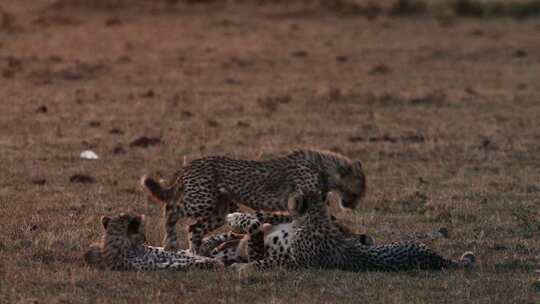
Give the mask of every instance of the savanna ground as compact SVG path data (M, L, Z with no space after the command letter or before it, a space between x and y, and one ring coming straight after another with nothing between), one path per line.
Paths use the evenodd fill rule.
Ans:
M261 302L418 303L539 303L540 206L540 19L533 18L519 20L509 17L467 18L446 14L413 16L375 15L361 11L348 12L296 2L271 4L244 2L236 4L130 1L52 1L1 1L0 28L0 224L0 303L25 302L170 302L193 303ZM418 236L447 256L456 257L468 249L476 253L479 265L471 271L384 273L346 273L334 271L271 272L240 281L234 273L123 273L91 270L83 265L79 255L101 235L100 216L127 211L145 213L150 243L160 244L164 233L159 208L148 201L138 188L138 178L147 173L172 174L184 161L209 153L254 158L307 146L336 151L363 161L369 181L368 195L358 211L339 216L358 231L370 233L379 243ZM92 161L79 159L81 150L93 149L101 159ZM442 228L448 229L448 237L423 238Z

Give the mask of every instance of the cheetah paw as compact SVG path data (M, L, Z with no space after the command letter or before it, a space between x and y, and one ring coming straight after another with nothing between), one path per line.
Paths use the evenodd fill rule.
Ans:
M461 256L459 261L462 266L462 267L466 268L474 266L475 262L476 262L476 258L473 252L469 251L462 254L464 255Z
M234 233L242 233L253 234L260 231L262 228L260 221L253 215L247 213L235 212L236 213L231 213L226 216L226 221L228 225Z

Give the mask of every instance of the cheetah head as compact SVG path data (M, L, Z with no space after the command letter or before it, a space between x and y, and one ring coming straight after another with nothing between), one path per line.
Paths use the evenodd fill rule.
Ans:
M139 246L144 244L146 240L144 225L144 215L136 215L121 213L120 215L114 216L103 216L101 220L105 233L106 238L116 238L126 240L133 246Z
M364 198L366 190L366 178L360 161L355 161L346 166L341 166L337 171L335 192L340 196L339 204L342 209L349 210L356 209Z

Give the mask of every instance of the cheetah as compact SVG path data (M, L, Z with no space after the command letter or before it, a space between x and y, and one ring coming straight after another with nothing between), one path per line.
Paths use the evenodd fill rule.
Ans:
M327 209L327 203L323 202L317 194L291 196L288 202L290 215L294 221L279 228L265 240L264 245L259 242L252 242L250 246L259 246L259 248L248 248L254 252L246 264L233 265L243 274L280 267L292 270L311 268L334 269L349 271L396 271L416 269L435 270L470 267L474 264L475 258L472 252L465 252L459 260L452 260L443 257L422 243L413 241L367 246L356 238L347 237L329 216ZM257 238L261 229L261 224L256 215L238 212L227 215L228 225L236 232L245 232Z
M101 243L91 245L89 250L84 255L84 260L90 266L97 268L124 271L134 270L141 271L207 269L208 270L223 270L224 266L221 261L214 259L195 255L188 251L171 252L163 250L163 248L149 246L144 244L146 240L144 228L144 215L122 214L115 216L104 216L101 221L105 232Z
M266 256L274 258L288 253L288 247L292 234L292 218L287 212L270 212L258 211L254 215L239 213L235 213L227 215L226 219L231 229L230 234L243 237L230 242L226 242L218 246L214 246L214 249L208 256L222 260L226 266L236 263L244 263L264 258ZM330 219L346 238L350 239L367 246L373 245L375 241L371 236L363 234L355 234L347 227L342 224L334 217L330 215ZM223 238L219 235L215 237Z
M341 208L347 210L355 209L364 197L366 189L366 178L360 161L353 161L337 153L308 150L298 150L284 156L261 161L235 159L222 156L209 156L194 160L179 171L169 185L165 185L149 177L143 176L141 180L141 186L151 199L163 205L165 212L165 234L164 247L168 250L178 250L176 224L180 218L188 218L193 221L188 227L190 250L194 253L199 253L203 237L208 233L225 224L225 215L237 210L239 203L256 210L276 211L287 210L288 197L294 193L312 192L324 197L330 192L338 194Z

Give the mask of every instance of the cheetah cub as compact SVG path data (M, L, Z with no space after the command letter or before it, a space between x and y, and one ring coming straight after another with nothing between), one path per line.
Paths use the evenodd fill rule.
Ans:
M289 201L289 212L293 221L277 230L271 238L261 241L259 236L261 232L261 222L256 215L244 213L232 213L227 216L228 225L236 232L243 232L249 234L256 240L248 244L249 258L249 264L237 264L233 266L243 273L248 273L282 267L293 270L310 268L335 269L350 271L395 271L417 269L436 270L452 268L463 268L473 266L476 258L472 252L466 252L457 260L447 259L422 243L416 242L400 242L367 246L356 238L351 238L344 233L329 216L327 210L327 203L323 202L317 194L307 194L301 196L291 197Z
M302 193L315 193L325 198L328 192L336 193L340 198L340 207L344 209L353 209L358 206L365 194L366 180L361 163L335 153L310 150L299 150L284 156L262 161L236 159L220 156L209 156L194 160L182 168L171 183L165 185L145 175L141 180L142 188L151 198L164 206L166 220L165 225L166 235L164 243L165 248L171 250L178 249L176 230L176 223L182 217L192 219L192 224L188 226L190 248L192 252L199 253L204 235L225 224L225 214L236 212L238 202L255 210L278 211L287 211L287 202L290 195Z
M127 270L149 271L158 270L182 270L201 269L224 270L224 264L218 260L195 255L187 251L169 252L162 249L164 248L148 246L144 244L146 240L144 226L144 215L122 214L110 217L104 216L101 221L105 232L101 243L91 245L89 249L84 255L84 260L89 266L104 269L128 271Z

